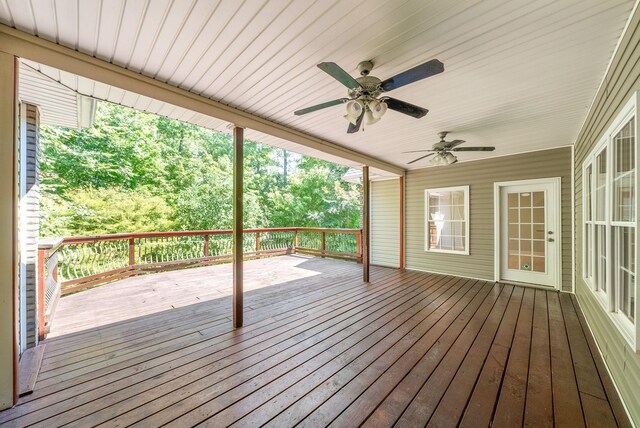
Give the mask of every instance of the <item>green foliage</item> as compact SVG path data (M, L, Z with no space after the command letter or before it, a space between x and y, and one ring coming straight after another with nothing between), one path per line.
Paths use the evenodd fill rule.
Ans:
M45 195L42 199L44 218L44 234L68 235L89 235L117 233L127 231L162 231L174 229L174 223L171 219L174 215L173 208L168 205L164 199L158 196L153 196L144 191L137 191L114 188L105 188L99 189L88 188L68 190L64 198L54 195Z
M173 120L106 103L99 103L95 124L91 129L79 130L43 126L41 131L42 227L45 235L74 235L161 230L223 229L232 227L232 141L229 135ZM298 155L258 143L247 141L244 148L245 180L244 203L244 227L316 226L331 227L359 227L359 187L340 180L348 168Z

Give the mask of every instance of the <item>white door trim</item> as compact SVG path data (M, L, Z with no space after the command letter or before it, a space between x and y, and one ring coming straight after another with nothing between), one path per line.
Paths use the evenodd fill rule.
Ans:
M494 182L494 279L496 282L501 281L501 234L499 233L501 229L501 215L500 196L502 187L518 185L537 184L552 184L555 190L557 201L556 219L559 241L556 253L556 264L557 268L555 274L554 289L558 290L562 290L562 245L563 239L561 218L562 208L561 185L561 177L552 177L548 178L498 182ZM521 284L524 285L532 285L530 284Z

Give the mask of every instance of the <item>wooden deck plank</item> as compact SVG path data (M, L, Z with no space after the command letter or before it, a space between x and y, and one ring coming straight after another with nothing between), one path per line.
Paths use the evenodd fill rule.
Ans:
M407 385L406 380L418 381L421 386L421 379L431 369L421 364L438 360L440 355L444 353L451 345L459 333L479 309L484 306L491 305L496 296L494 288L484 286L482 290L474 296L473 300L464 307L460 301L432 328L416 342L414 346L398 359L368 387L364 385L366 389L361 395L355 394L358 398L345 409L332 423L338 425L348 418L355 418L359 421L364 421L376 408L383 401L382 406L394 403L399 391L401 396L407 396L407 388L411 388L411 384ZM344 388L341 392L343 396L348 395L355 389L364 387L357 379ZM372 366L370 370L374 375L381 367ZM374 426L385 426L380 421L376 421ZM387 426L396 421L390 419ZM378 366L384 361L380 359ZM413 386L419 383L413 381ZM388 395L389 399L382 401ZM366 424L372 423L368 420Z
M567 336L566 328L558 294L548 292L547 297L549 321L549 326L551 361L551 371L552 379L554 424L556 427L579 428L585 426L582 408L573 366L572 358Z
M517 298L517 306L513 301L508 308L490 350L464 412L460 423L460 427L490 426L494 410L497 404L499 393L514 335L517 322L524 299L525 289L515 289L512 297Z
M454 343L402 414L395 426L406 427L426 424L430 419L447 388L463 361L478 334L492 335L492 329L497 327L510 299L513 290L513 286L503 286L500 294L491 306L487 306L484 311L479 311L460 334Z
M307 318L310 314L320 310L327 312L335 308L336 303L339 305L348 302L357 302L371 290L360 290L359 294L345 299L337 297L324 304L315 305L313 309L304 310L304 308L294 310L290 317L276 316L270 316L267 311L259 320L241 331L245 334L241 337L253 336L264 333L264 330L272 329L278 326L293 322L299 319ZM209 346L213 344L206 341L209 339L218 341L221 339L233 337L236 341L238 339L233 331L229 331L228 325L217 326L199 330L202 337L200 340L189 344L189 346ZM151 357L156 358L161 355L171 352L178 352L183 349L182 342L185 342L181 334L176 337L177 343L173 343L171 347L165 346L159 351L149 354L149 352L141 357L143 359ZM95 374L95 368L88 367L79 369L80 375L88 375ZM63 379L67 381L79 376L77 372L67 375L62 375ZM124 358L122 364L131 365L132 362L138 363L141 361L133 360L130 355L129 358ZM109 367L114 368L121 368L113 358L109 362ZM47 386L47 384L56 382L45 379L40 382L40 386ZM380 285L384 289L384 284Z
M549 334L549 325L546 292L542 290L536 290L535 295L531 344L531 356L529 362L529 373L528 377L524 419L523 426L534 427L549 427L554 425L550 359Z
M53 376L87 366L93 363L99 363L105 359L111 360L122 355L129 354L135 350L138 344L143 345L151 343L152 345L165 344L171 340L175 340L178 336L183 339L186 335L201 332L205 332L210 328L214 328L221 325L221 321L207 321L206 319L200 323L195 320L183 327L177 330L175 328L165 329L163 333L157 334L152 338L146 336L139 341L131 340L124 342L124 346L113 349L109 347L102 346L95 350L88 350L83 354L79 356L73 356L68 359L63 356L56 360L43 365L43 374L41 378L43 380ZM280 311L289 307L299 307L298 303L288 304L284 302L280 305ZM222 324L228 321L229 312L228 311L223 314ZM163 326L167 323L163 319Z
M287 256L247 262L246 326L234 331L231 326L230 281L223 268L207 267L133 278L80 293L61 299L77 306L63 310L55 321L60 335L47 338L43 366L32 395L21 398L17 407L0 413L0 425L10 427L37 426L179 426L199 424L210 426L327 426L387 426L407 424L443 426L520 426L525 422L539 427L552 422L559 426L629 426L600 356L576 302L568 295L421 272L372 267L370 285L362 282L360 265L326 259Z
M175 404L181 409L189 412L174 421L178 426L182 426L197 423L228 407L241 400L255 390L259 390L263 386L268 384L274 380L308 362L312 365L322 364L322 361L330 360L355 343L368 343L361 340L363 335L369 341L377 342L384 337L384 333L396 327L396 323L404 322L404 318L396 318L393 323L386 320L387 324L382 329L375 325L361 332L356 336L351 335L348 339L333 343L322 353L300 354L299 359L283 362L272 370L261 373L260 377L252 379L252 388L246 389L245 386L239 388L229 389L227 384L221 391L214 388L208 388L197 395L187 394L188 399ZM155 414L143 423L152 425L163 423L167 420L160 419L175 414L176 406L164 410L162 414ZM450 279L444 281L447 288L443 293L455 292L457 282ZM428 305L440 298L440 293L431 295L424 303ZM216 401L209 401L214 397ZM314 359L317 355L322 357ZM298 368L298 372L304 370Z
M576 315L577 314L593 358L600 376L601 381L605 390L609 404L614 414L615 420L619 427L624 428L632 428L623 404L619 396L598 349L594 338L589 329L585 318L579 306L576 296L572 294L571 299ZM589 405L585 403L583 397L583 406ZM563 299L567 300L563 294Z
M31 348L26 349L22 354L19 363L19 383L18 387L19 395L22 396L32 393L39 373L46 345L44 343Z
M524 293L523 301L517 323L514 338L509 356L505 373L493 419L492 427L508 428L522 425L524 414L530 353L532 325L533 319L533 308L535 296L535 290L527 289Z
M477 337L459 369L437 407L427 426L442 426L454 423L458 425L464 411L485 363L490 351L500 347L505 350L505 343L510 344L515 326L515 322L519 313L523 292L523 288L516 288L512 292L510 300L501 320L493 323L487 322ZM485 391L480 390L483 395L489 399L485 404L488 409L493 409L496 403L491 400L491 395L487 395ZM483 425L478 421L475 426Z
M216 366L209 365L196 377L190 375L171 384L167 383L152 391L145 391L144 400L158 398L151 404L137 408L131 412L115 419L117 421L126 420L127 425L149 415L148 409L154 409L161 410L172 403L178 402L184 397L190 397L197 389L199 385L215 385L214 389L230 389L245 381L252 379L252 376L258 375L283 361L289 361L293 358L299 358L303 351L314 346L322 351L322 346L326 346L336 333L352 323L355 330L359 324L366 325L366 321L360 321L356 318L349 318L337 324L323 330L316 334L307 334L302 342L298 341L288 341L269 348L272 352L279 351L278 355L259 355L259 358L242 361L242 364L235 364L225 367L218 371ZM383 310L387 305L393 305L387 299L369 308L375 315L375 311ZM123 409L145 403L134 398L133 402L128 402ZM417 290L408 295L404 294L398 299L408 299L421 291ZM171 392L170 396L166 396L170 388L179 388ZM95 413L90 420L94 421L100 416ZM151 421L145 421L145 424L156 424ZM183 387L185 380L190 381Z
M564 294L560 299L565 319L569 343L572 354L578 389L580 393L585 421L587 426L608 426L611 422L616 423L616 419L607 398L606 392L585 334L570 296Z
M267 330L263 328L256 328L252 330L249 325L243 329L243 333L232 331L223 337L228 341L218 340L210 341L205 344L199 343L195 346L181 350L178 358L153 359L154 369L150 371L144 366L145 370L141 370L141 366L136 366L131 374L136 376L132 380L131 376L121 377L122 381L118 383L107 383L104 388L97 387L96 382L86 382L87 387L92 387L90 391L82 396L82 401L86 401L100 393L104 394L105 390L112 391L117 402L127 396L120 388L134 383L135 387L140 388L146 387L145 383L135 383L150 378L158 382L163 379L158 377L165 372L177 377L184 370L191 368L195 369L208 363L218 361L226 356L234 355L232 349L223 347L225 343L232 343L235 348L239 348L258 345L265 346L265 340L273 336L278 329ZM356 303L350 303L349 299L339 301L344 308L352 308L362 307L366 301L376 298L375 288L364 293L365 299L361 296L354 296ZM324 318L329 318L326 313L337 316L335 302L328 309L316 307L317 311L305 311L306 318L312 318L313 313L323 314ZM387 287L383 287L378 290L383 295L402 291ZM286 319L280 323L280 330L284 329L288 324ZM110 402L102 396L100 405L106 405ZM78 390L70 391L76 402ZM233 358L236 362L243 354L237 354ZM49 406L47 410L50 414L53 409ZM197 367L193 367L192 361L196 361ZM295 332L291 332L290 336L295 336ZM59 398L59 394L55 394L55 398ZM241 340L246 335L246 341ZM181 370L173 369L178 366ZM298 326L298 331L303 327ZM205 375L209 370L204 370ZM64 403L59 406L65 407Z
M248 425L263 424L269 421L271 426L286 426L296 423L309 413L321 400L320 393L326 398L330 396L339 388L363 373L365 366L368 370L372 365L377 363L376 358L383 359L388 358L393 352L389 352L394 346L399 347L412 343L423 330L430 331L443 319L442 315L452 317L468 304L481 289L474 281L466 281L464 288L449 297L438 306L424 307L406 324L365 350L353 350L350 355L346 354L335 360L288 388L277 396L267 401L261 407L237 422L238 425ZM446 313L443 308L451 305L456 299L457 301ZM290 410L279 415L285 409Z

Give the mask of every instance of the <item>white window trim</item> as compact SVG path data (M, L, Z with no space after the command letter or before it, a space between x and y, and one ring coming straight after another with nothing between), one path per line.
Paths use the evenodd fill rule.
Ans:
M469 255L470 235L469 203L469 188L468 184L463 186L457 186L438 188L425 189L424 193L425 199L424 206L425 210L424 219L425 236L424 249L428 252L465 255ZM464 191L464 205L465 227L465 250L463 251L436 249L431 249L429 244L430 242L430 236L428 224L429 222L429 192L452 192L454 191Z
M604 224L606 229L606 292L596 288L595 278L591 279L586 277L586 269L583 264L582 278L585 282L620 333L636 353L640 353L640 319L640 286L636 279L634 318L635 324L623 314L618 312L619 294L613 275L614 259L614 252L612 246L612 236L615 226L630 226L635 227L635 265L637 271L640 266L638 218L640 214L640 202L638 198L640 159L638 139L639 132L638 127L638 92L635 92L619 113L590 153L584 160L582 165L583 177L582 189L583 193L583 205L582 214L583 226L582 247L584 263L587 254L585 229L590 226L592 230L592 255L591 259L592 275L596 274L595 228L597 224ZM613 177L614 155L613 138L632 118L634 119L635 139L635 189L636 217L635 222L618 222L612 220L612 204L610 200L613 194ZM606 146L607 150L607 169L606 188L609 192L606 198L605 221L596 221L595 217L596 191L595 187L596 167L595 161L597 156ZM586 217L586 187L584 179L586 171L590 164L592 169L592 181L591 185L592 195L592 215L591 224L587 224Z
M587 169L591 166L591 179L593 179L593 163L590 159L589 162L585 161L582 167L582 219L583 223L582 232L582 277L586 284L593 290L595 286L593 281L594 265L593 256L589 262L592 271L589 277L587 274L587 259L589 252L587 249L586 230L590 229L591 243L594 243L594 233L595 229L594 224L593 199L594 201L593 182L590 183L591 197L590 209L591 211L591 219L587 221L586 219L587 201L587 189L585 177L587 176Z

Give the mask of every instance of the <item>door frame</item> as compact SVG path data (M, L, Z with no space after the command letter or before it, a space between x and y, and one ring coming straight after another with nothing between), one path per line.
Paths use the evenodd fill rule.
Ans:
M562 249L564 237L562 233L562 214L561 177L544 178L499 182L494 182L494 281L501 281L514 284L540 288L549 289L547 286L503 280L501 278L501 264L502 260L501 249L501 243L502 239L501 232L501 189L508 186L538 184L551 184L554 188L556 195L556 219L558 243L556 254L556 266L555 279L553 289L561 291L562 287Z

